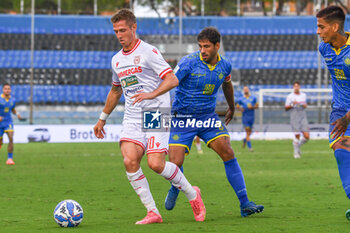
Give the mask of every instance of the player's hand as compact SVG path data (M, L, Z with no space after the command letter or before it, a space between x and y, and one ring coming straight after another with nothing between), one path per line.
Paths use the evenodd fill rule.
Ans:
M135 99L133 103L134 106L135 104L147 99L154 99L156 97L152 92L150 93L143 93L135 94L135 95L131 97L131 99Z
M94 129L94 133L97 138L102 139L103 139L106 133L105 132L104 128L103 128L106 122L106 121L99 119L97 123L96 124L93 129Z
M228 125L229 123L232 119L234 115L234 109L228 109L225 116L225 125Z
M3 121L3 117L0 116L0 122Z
M331 135L330 133L332 139L336 139L336 138L344 136L345 133L347 129L350 122L350 119L347 117L348 113L347 115L331 123L331 125L335 125L333 131L332 129Z
M18 119L21 120L22 118L20 114L18 113L16 114Z

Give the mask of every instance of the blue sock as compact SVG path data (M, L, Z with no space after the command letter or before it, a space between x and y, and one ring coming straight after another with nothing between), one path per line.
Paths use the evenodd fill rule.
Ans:
M247 141L247 146L250 150L252 148L251 143L251 141Z
M8 153L8 159L12 159L13 157L13 153Z
M249 201L247 196L247 192L243 174L236 158L233 159L225 162L224 162L226 174L228 180L235 192L239 200L241 205L244 203Z
M175 186L171 185L172 190L173 189L177 189ZM180 169L183 173L183 166L181 166Z
M243 139L243 142L246 143L246 139Z
M335 157L337 162L340 178L342 182L343 187L348 198L350 199L350 151L343 149L336 149L334 152Z

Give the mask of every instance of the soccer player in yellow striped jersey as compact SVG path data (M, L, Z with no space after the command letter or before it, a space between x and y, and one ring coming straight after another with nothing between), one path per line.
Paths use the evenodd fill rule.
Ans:
M5 132L8 136L9 141L8 148L8 158L6 164L9 165L13 165L15 164L13 160L13 137L14 133L13 124L11 113L17 115L18 119L22 119L19 113L15 110L16 101L11 95L11 87L8 83L4 83L6 84L3 84L3 92L0 97L0 148L1 148L3 141L3 135Z
M350 120L350 40L349 33L345 32L344 31L345 14L341 8L337 6L330 6L318 12L317 16L317 33L323 41L319 46L319 50L324 59L332 78L332 89L333 93L332 106L332 110L330 116L329 139L330 147L334 150L334 154L337 162L340 178L347 197L350 199L350 128L349 126ZM350 209L346 212L346 216L350 221Z

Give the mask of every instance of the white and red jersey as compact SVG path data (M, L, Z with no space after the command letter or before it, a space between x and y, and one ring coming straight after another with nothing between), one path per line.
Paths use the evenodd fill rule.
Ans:
M134 99L131 99L132 96L139 93L148 93L153 91L158 88L166 74L167 74L173 71L167 62L166 62L159 51L153 46L139 39L135 45L130 51L126 52L120 50L117 54L113 56L111 63L112 67L113 79L112 85L117 86L121 86L125 97L125 110L123 122L141 123L142 118L142 108L149 107L155 108L159 107L170 108L170 96L168 92L151 100L144 100L132 106Z
M307 98L305 93L301 92L298 94L291 92L287 97L286 101L285 106L292 106L292 108L290 111L290 121L292 125L301 123L305 125L307 125L307 117L306 112L303 105L306 104L307 104Z
M306 104L306 94L302 92L301 92L298 94L291 92L287 97L286 101L285 106L290 106L297 107ZM293 103L296 102L295 104Z

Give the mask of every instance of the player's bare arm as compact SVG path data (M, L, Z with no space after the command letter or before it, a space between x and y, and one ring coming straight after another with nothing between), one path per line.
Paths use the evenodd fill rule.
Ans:
M163 79L163 81L159 86L159 87L152 92L148 93L143 93L135 94L135 95L131 97L131 99L135 99L133 103L133 105L144 100L149 99L153 99L169 91L175 87L178 86L179 82L177 78L173 72L166 74Z
M350 122L350 111L348 111L346 115L344 117L340 118L337 120L331 123L332 125L336 125L335 126L331 133L332 137L335 138L339 137L344 136L345 133L347 129Z
M15 108L13 108L12 111L13 114L16 115L19 120L21 119L21 115L17 112Z
M225 118L225 124L227 125L232 119L234 115L235 108L234 101L234 91L233 86L231 81L227 82L224 82L222 85L223 90L225 98L229 106L229 107L226 113Z
M118 103L121 96L123 92L121 86L112 86L112 87L108 94L105 105L103 110L103 114L104 113L109 115L114 109ZM99 119L95 126L94 127L94 133L97 138L103 139L105 134L105 132L103 128L106 122L106 120Z

